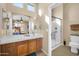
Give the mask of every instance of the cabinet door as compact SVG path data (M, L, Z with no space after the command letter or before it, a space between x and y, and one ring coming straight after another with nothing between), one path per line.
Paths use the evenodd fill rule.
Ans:
M18 51L17 49L18 53L19 57L20 56L29 54L28 53L28 42L20 42L20 45L19 43L17 47Z
M16 56L17 55L16 52L17 54L16 47L15 46L11 46L7 48L6 51L8 54L8 56Z
M1 55L4 56L8 55L10 53L5 50L7 49L5 45L1 45Z
M30 53L36 52L36 39L32 39L34 40L30 40L29 43L29 53Z
M40 38L41 39L37 39L37 45L36 43L37 47L37 51L41 50L42 46L42 39Z
M7 56L12 56L16 55L15 44L5 44L7 45L2 45L1 47L1 51L2 55Z

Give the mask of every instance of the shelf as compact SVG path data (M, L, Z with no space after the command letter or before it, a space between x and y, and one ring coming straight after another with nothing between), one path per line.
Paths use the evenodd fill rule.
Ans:
M71 25L71 30L75 31L79 31L79 24L75 24Z

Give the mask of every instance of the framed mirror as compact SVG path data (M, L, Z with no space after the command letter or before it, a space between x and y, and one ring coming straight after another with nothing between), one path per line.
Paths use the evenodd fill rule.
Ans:
M31 19L27 16L18 14L13 14L12 21L12 26L13 34L17 35L18 34L29 34L29 19Z

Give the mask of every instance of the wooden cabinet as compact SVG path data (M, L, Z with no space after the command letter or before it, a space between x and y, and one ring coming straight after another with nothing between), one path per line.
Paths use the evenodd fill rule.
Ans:
M10 55L8 56L16 55L15 43L11 43L13 44L6 44L1 46L1 53L3 54L0 54L6 56Z
M37 51L41 50L42 46L42 40L43 39L39 38L36 43L37 47L36 45Z
M71 30L75 31L79 31L79 24L75 24L71 25Z
M29 43L29 53L32 53L36 51L36 40L30 40Z
M36 52L40 50L41 50L42 46L42 39L40 39L36 38L38 39L27 40L18 42L12 43L1 45L0 46L0 55L5 56L21 56L30 54L34 52ZM1 55L1 53L2 53L2 54Z
M17 49L17 55L27 55L28 53L28 42L26 41L24 42L19 42L16 47Z
M1 45L0 47L0 57L1 55Z

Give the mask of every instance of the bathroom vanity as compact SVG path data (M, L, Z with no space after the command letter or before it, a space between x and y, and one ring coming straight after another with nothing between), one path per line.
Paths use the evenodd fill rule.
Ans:
M2 23L3 27L2 29L3 31L2 37L3 36L2 38L0 35L0 55L9 56L21 56L28 55L34 52L36 52L42 49L42 41L43 37L40 35L35 34L39 32L37 27L39 26L33 23L35 22L31 21L33 20L32 17L20 14L9 12L8 14L7 10L3 9L2 10L2 21L3 25ZM28 34L32 34L33 35L28 35Z
M25 56L25 55L28 55L34 52L36 52L42 49L42 37L39 36L37 37L37 36L35 37L34 35L33 37L25 37L25 36L19 36L19 39L18 38L16 38L16 41L15 38L12 38L12 39L7 39L7 42L6 39L3 41L0 42L0 55L2 55L3 56L4 55L4 56ZM16 37L18 37L17 35ZM20 38L22 38L20 39ZM14 40L13 40L14 39Z

